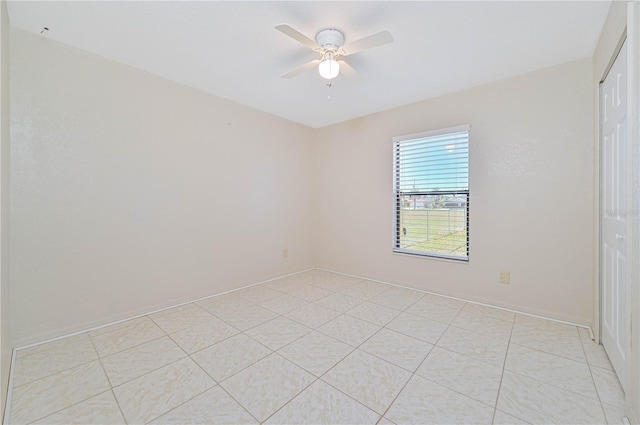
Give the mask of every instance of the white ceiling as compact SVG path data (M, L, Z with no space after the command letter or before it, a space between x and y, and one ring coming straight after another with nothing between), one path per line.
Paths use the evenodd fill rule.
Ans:
M610 1L525 1L521 2L443 1L274 2L220 1L97 1L8 1L11 26L35 33L48 26L46 37L255 108L316 128L387 109L592 55L610 5ZM291 80L282 79L281 75L317 56L312 51L274 29L280 23L287 23L313 39L319 30L330 27L343 31L347 43L387 28L392 34L395 42L350 56L347 61L364 77L361 82L338 76L330 88L314 69Z

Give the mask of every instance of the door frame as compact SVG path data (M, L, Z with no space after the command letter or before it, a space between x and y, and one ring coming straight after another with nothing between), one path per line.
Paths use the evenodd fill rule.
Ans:
M634 213L632 217L631 266L631 272L627 286L627 319L629 328L627 335L627 354L626 371L627 379L625 407L625 415L631 423L640 423L640 307L640 253L640 181L630 180L629 184L631 207ZM628 80L627 95L628 99L627 108L628 119L627 124L627 139L633 153L630 173L632 177L640 175L640 4L630 1L627 5L627 35L628 63L627 68Z

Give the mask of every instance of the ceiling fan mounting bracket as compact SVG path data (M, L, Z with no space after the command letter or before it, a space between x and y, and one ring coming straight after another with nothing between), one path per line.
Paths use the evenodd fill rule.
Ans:
M316 41L317 43L323 51L338 51L344 44L344 37L343 33L338 30L334 29L324 29L319 32L316 36Z

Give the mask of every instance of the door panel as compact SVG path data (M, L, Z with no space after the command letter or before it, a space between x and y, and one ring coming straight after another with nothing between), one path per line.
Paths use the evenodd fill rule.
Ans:
M628 156L626 138L627 105L626 98L626 43L622 48L612 67L600 88L601 115L600 119L602 155L601 168L602 184L601 245L600 249L602 269L601 282L601 334L602 342L616 372L620 378L624 378L625 368L625 295L627 256L627 224L628 220L627 199L627 160ZM619 379L621 383L625 386L625 379Z

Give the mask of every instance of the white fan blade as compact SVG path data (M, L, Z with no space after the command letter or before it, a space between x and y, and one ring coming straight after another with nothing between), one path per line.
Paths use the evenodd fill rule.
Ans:
M342 60L339 60L338 63L340 66L340 73L344 75L346 77L350 79L360 81L358 80L363 80L363 77L350 65L346 62Z
M275 27L279 31L301 43L306 46L312 49L318 48L317 43L298 31L293 28L287 24L282 24Z
M341 49L341 53L345 56L360 52L361 51L375 47L389 43L393 42L393 38L390 32L386 30L368 36L347 44Z
M312 68L318 65L321 61L321 60L317 59L319 60L314 60L307 63L283 75L282 74L282 78L290 79L295 77L300 74L307 71Z

